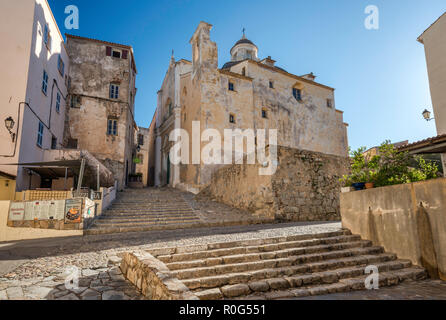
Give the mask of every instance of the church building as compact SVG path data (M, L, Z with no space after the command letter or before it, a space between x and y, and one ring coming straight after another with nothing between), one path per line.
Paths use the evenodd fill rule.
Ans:
M149 167L154 167L154 181L156 186L168 185L197 193L210 183L213 174L220 169L221 165L189 164L173 165L170 160L169 151L174 143L168 140L171 130L180 128L186 130L191 137L193 121L200 121L200 130L217 129L223 138L225 129L278 129L278 146L315 152L343 158L348 157L347 125L343 120L343 112L336 109L334 89L315 81L316 77L312 73L300 76L290 73L276 65L276 61L269 57L259 58L259 48L244 35L231 49L231 60L219 68L217 44L211 40L210 33L212 25L202 21L198 26L190 41L192 53L192 62L184 59L176 61L173 56L158 95L158 103L155 118L155 133L154 146L155 152L154 163L149 163ZM190 151L191 159L194 153Z

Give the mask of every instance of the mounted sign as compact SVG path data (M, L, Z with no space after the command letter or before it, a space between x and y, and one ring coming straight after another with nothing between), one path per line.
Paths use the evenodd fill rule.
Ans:
M24 220L25 210L25 203L23 202L11 202L9 212L9 221L20 221Z
M82 205L83 199L79 198L81 199L67 199L65 202L65 222L66 224L75 223L79 223L81 222L82 210Z
M93 200L102 200L102 192L93 191L92 190L90 199Z

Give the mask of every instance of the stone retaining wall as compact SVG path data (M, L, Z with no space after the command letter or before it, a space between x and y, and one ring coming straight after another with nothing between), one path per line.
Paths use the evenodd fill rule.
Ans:
M121 264L121 270L123 274L131 283L135 285L144 296L152 300L198 300L198 298L179 280L168 275L169 270L165 264L152 256L152 255L144 251L136 251L134 252L129 252L124 254Z
M361 235L364 239L371 240L376 245L384 247L386 251L396 253L400 258L411 260L413 264L422 266L427 269L431 277L439 277L446 281L446 179L442 178L429 181L385 187L341 194L341 210L343 227L350 229L353 233Z
M214 174L211 183L201 194L237 208L244 209L258 215L263 215L286 221L327 221L340 220L340 202L339 197L341 186L339 179L348 172L349 164L348 158L278 146L278 167L276 173L271 176L259 176L260 165L232 165L224 167Z

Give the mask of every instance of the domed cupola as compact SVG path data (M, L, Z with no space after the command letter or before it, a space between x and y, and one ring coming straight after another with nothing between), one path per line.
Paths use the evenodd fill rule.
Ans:
M247 59L251 59L256 61L260 60L258 58L258 48L253 42L246 38L245 34L245 30L243 30L243 34L242 38L238 41L236 43L232 48L230 52L231 56L231 61L239 61Z

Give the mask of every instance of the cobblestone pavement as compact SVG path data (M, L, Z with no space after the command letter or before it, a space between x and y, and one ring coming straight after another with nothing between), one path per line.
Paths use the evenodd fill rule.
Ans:
M64 300L89 299L110 299L114 300L143 299L133 286L123 278L118 267L120 262L119 253L139 249L147 249L155 247L169 247L246 239L326 232L335 231L341 228L341 223L293 223L286 224L238 226L221 228L170 230L155 232L89 236L57 240L44 240L25 241L0 245L0 258L3 262L0 272L0 300L9 299L60 299ZM65 280L69 274L68 268L75 267L80 270L79 289L65 289ZM13 266L13 270L8 270L7 261ZM17 268L16 263L23 260Z
M341 229L341 223L335 222L325 223L299 223L239 226L230 227L155 231L144 233L137 233L102 235L52 240L43 240L23 241L15 243L0 244L0 300L11 299L60 299L64 300L89 299L117 300L144 299L130 283L124 279L119 270L120 253L138 249L147 249L157 247L173 247L177 246L241 240L270 237L277 237L300 234L320 233L336 231ZM80 270L79 289L66 289L65 282L70 267L76 267ZM425 286L414 286L408 285L412 292L418 292L424 296L440 297L430 284L426 282ZM366 297L363 292L355 292L347 295L353 297ZM389 295L399 296L399 291L390 291ZM332 298L347 299L339 295L331 295ZM444 283L440 283L442 290ZM384 288L381 292L388 292Z
M327 295L301 298L297 300L446 300L446 282L439 280L411 281L406 280L406 281L398 285L399 286L388 287L376 290L367 290L344 293L339 293Z

